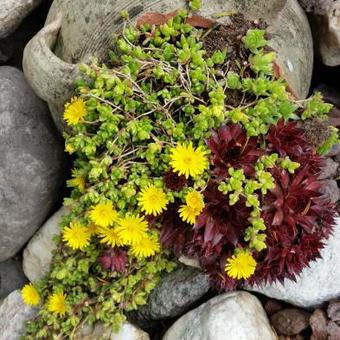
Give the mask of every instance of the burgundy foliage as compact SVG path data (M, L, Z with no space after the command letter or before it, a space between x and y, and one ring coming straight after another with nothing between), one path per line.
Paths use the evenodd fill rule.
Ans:
M242 128L240 124L233 124L231 125L222 125L218 131L213 131L211 137L206 142L206 143L212 152L211 162L213 166L213 173L218 176L216 177L223 178L227 176L227 168L233 167L238 169L242 167L247 177L254 175L254 165L258 158L264 154L264 150L262 150L257 146L258 142L256 137L247 138L246 132Z
M127 265L127 254L125 249L121 248L111 248L107 250L106 250L99 256L98 260L100 264L103 268L107 270L111 270L113 272L117 272L121 273L125 271L126 263Z
M164 181L165 184L168 189L175 191L180 191L185 186L187 181L184 175L179 175L170 170L169 171L165 173L163 177Z
M260 141L255 138L247 138L246 133L239 124L224 125L207 140L207 144L211 151L211 178L204 192L205 207L193 227L183 222L178 215L179 202L173 203L161 218L161 241L164 246L174 251L176 255L184 253L199 260L201 266L209 275L212 286L219 290L230 290L236 288L239 282L228 277L224 270L226 261L233 253L234 248L246 246L244 239L244 233L249 224L250 209L246 207L243 197L233 207L229 203L228 197L218 190L218 186L222 179L227 177L227 167L242 168L248 178L255 174L254 166L259 157L265 154L277 153L282 157L288 157L301 165L293 175L278 167L270 169L276 184L275 188L265 195L258 193L262 208L262 217L266 223L267 248L261 252L253 254L258 264L255 274L248 280L249 284L264 282L283 281L284 277L294 280L304 267L319 257L325 239L330 235L336 212L333 205L322 198L319 191L320 183L317 177L322 159L316 153L315 149L306 139L303 132L295 122L287 123L280 121L277 125L271 127L267 136Z

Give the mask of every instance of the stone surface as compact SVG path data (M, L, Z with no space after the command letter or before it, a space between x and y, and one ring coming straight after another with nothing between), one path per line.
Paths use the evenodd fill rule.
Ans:
M312 329L313 333L312 332L311 340L323 340L321 339L327 340L327 318L325 312L320 309L316 309L310 318L310 325Z
M203 274L200 270L190 267L181 266L173 272L166 275L150 295L147 305L143 306L138 310L137 315L139 320L157 320L175 317L184 313L209 290L209 284L207 276Z
M24 274L22 267L22 263L20 260L10 259L0 263L0 298L5 298L8 294L17 289L19 289L26 283L27 279Z
M289 280L285 280L283 286L280 282L261 286L248 287L247 289L261 293L269 297L285 301L294 305L304 307L312 307L317 306L327 301L340 297L340 218L336 218L336 222L333 234L325 243L325 247L321 251L322 258L310 263L310 267L304 268L300 276L298 277L296 282Z
M310 313L300 309L292 308L288 308L277 312L270 317L271 324L279 334L286 335L290 336L299 334L300 332L309 327L309 323Z
M0 340L19 340L22 335L24 335L24 326L25 322L33 318L36 314L36 310L33 308L24 304L21 298L20 291L16 290L9 295L3 302L0 306Z
M54 235L60 234L60 228L59 226L63 216L68 213L68 209L62 206L54 215L48 219L40 229L29 242L24 251L23 256L23 269L26 275L32 283L33 282L42 279L49 270L52 257L52 253L56 246L52 239Z
M163 338L163 340L258 340L273 340L277 339L269 323L265 312L259 300L254 296L246 292L238 291L220 295L210 300L206 303L184 315L172 325Z
M329 321L327 327L328 336L327 340L340 340L340 326L336 323L332 321Z
M44 0L1 0L0 23L0 39L5 37L12 33L19 26L21 22L34 8L40 4Z
M62 181L62 169L63 147L46 106L33 92L26 82L22 72L11 67L2 66L0 70L0 198L0 262L12 257L28 240L41 225L49 214L58 197L59 188Z
M327 314L329 318L333 321L338 322L340 321L340 301L331 301L327 309Z
M340 192L336 181L331 179L327 179L322 181L322 185L320 189L320 191L326 199L329 199L332 203L336 203L340 198Z
M340 65L340 5L339 1L331 0L300 0L300 2L305 9L309 14L310 21L315 41L316 49L324 64L328 66L335 66Z
M338 143L334 145L330 151L329 150L328 156L335 156L340 155L340 143Z
M336 162L331 158L325 158L324 163L323 161L322 171L320 175L319 174L319 179L325 179L334 177L336 175L338 167L338 163Z
M75 340L97 340L102 338L112 340L151 340L147 333L128 322L125 322L120 329L119 333L113 333L109 327L105 327L102 323L98 323L93 326L86 325L78 331L78 333L75 338Z

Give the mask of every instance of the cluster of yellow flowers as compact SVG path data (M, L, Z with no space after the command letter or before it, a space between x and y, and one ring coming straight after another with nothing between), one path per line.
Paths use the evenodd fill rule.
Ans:
M77 222L71 222L69 226L64 228L63 233L63 239L69 247L75 250L83 250L88 246L92 235L96 234L100 238L100 242L108 245L112 247L119 246L130 246L132 255L142 258L151 256L158 252L160 248L157 238L152 234L148 232L148 224L142 216L138 215L125 215L122 219L114 208L112 202L108 201L107 202L99 203L91 208L89 212L89 218L93 223L89 227L83 226Z
M66 302L67 296L61 291L52 294L48 297L47 304L47 310L52 313L62 316L66 315L67 309L67 300ZM40 304L41 299L39 294L35 287L31 283L24 286L21 293L23 301L27 304L32 306L36 306Z

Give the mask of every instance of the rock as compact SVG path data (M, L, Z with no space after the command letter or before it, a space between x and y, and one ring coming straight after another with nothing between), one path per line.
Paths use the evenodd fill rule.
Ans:
M340 301L331 301L327 309L327 314L330 319L335 322L339 322L340 320Z
M326 199L329 199L332 203L336 203L340 198L340 194L338 186L336 181L334 180L328 179L322 181L322 185L320 189L320 191Z
M189 312L176 321L165 334L162 340L258 340L273 340L277 339L269 323L265 312L259 300L254 296L246 292L237 291L220 295L212 299L195 309Z
M119 332L120 333L113 333L110 327L106 327L101 323L97 323L93 326L86 325L81 328L76 335L75 340L95 340L105 338L103 339L118 340L151 340L148 334L142 330L133 325L128 322L124 322Z
M197 259L191 258L184 255L180 255L180 257L178 259L179 262L187 266L201 269L199 262Z
M37 311L33 308L24 304L21 298L20 291L16 290L9 295L3 302L0 306L0 340L17 340L24 335L24 330L25 322L31 319L36 315Z
M313 333L312 332L311 340L327 340L327 318L324 312L320 309L316 309L310 318L310 325L312 329Z
M300 2L308 13L313 33L316 49L324 64L328 66L335 66L340 65L340 4L338 1L330 0L300 0Z
M335 176L336 176L337 171L338 167L338 163L336 162L331 158L325 158L323 164L321 172L320 176L319 174L319 179L324 179L331 178Z
M3 66L0 70L0 198L0 262L12 257L28 240L41 225L49 214L57 199L62 177L63 146L51 119L47 107L33 92L26 82L22 72L14 68Z
M298 334L308 327L309 327L309 323L310 313L300 309L292 308L288 308L280 311L272 315L270 319L272 325L278 333L282 335L286 335L290 336Z
M29 242L24 251L23 256L23 269L26 275L32 283L33 282L42 279L49 270L52 257L52 253L56 246L52 239L54 235L60 234L60 224L62 217L68 213L68 209L66 207L62 207L51 217L50 217L40 229Z
M5 298L10 293L15 290L20 288L26 283L27 279L23 273L22 264L19 260L10 259L0 263L0 298Z
M268 316L270 316L279 311L283 309L282 305L279 301L271 299L265 303L264 308Z
M1 4L0 19L0 39L5 37L14 32L24 18L37 6L43 1L41 0L2 0Z
M327 326L328 337L327 340L340 340L340 326L336 323L332 321L330 321Z
M147 305L141 307L136 314L138 321L147 320L157 320L175 317L184 313L209 290L209 284L207 276L197 269L191 267L181 266L173 272L166 275L153 291L149 297Z
M340 155L340 143L336 143L338 144L333 145L332 149L328 152L327 156L329 156L333 157L339 155Z
M307 308L320 305L324 302L340 297L340 218L338 217L335 225L333 234L325 243L325 247L321 251L321 258L311 262L309 267L304 268L296 282L286 279L283 285L280 283L267 284L261 286L247 287L247 290L252 290L260 293L272 298L285 301L294 305Z

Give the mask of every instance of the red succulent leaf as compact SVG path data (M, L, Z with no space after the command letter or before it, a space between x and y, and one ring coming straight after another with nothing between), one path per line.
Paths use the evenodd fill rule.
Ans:
M211 162L214 167L214 173L220 178L227 177L227 169L231 166L238 169L242 168L247 176L252 176L254 173L254 163L265 153L257 145L257 138L255 137L248 138L244 130L240 124L233 124L229 125L222 125L217 131L213 131L211 137L205 141L212 152Z
M110 248L102 253L99 257L98 260L102 267L107 270L111 270L113 272L119 272L121 273L125 271L125 269L127 262L127 253L125 249L121 248Z

